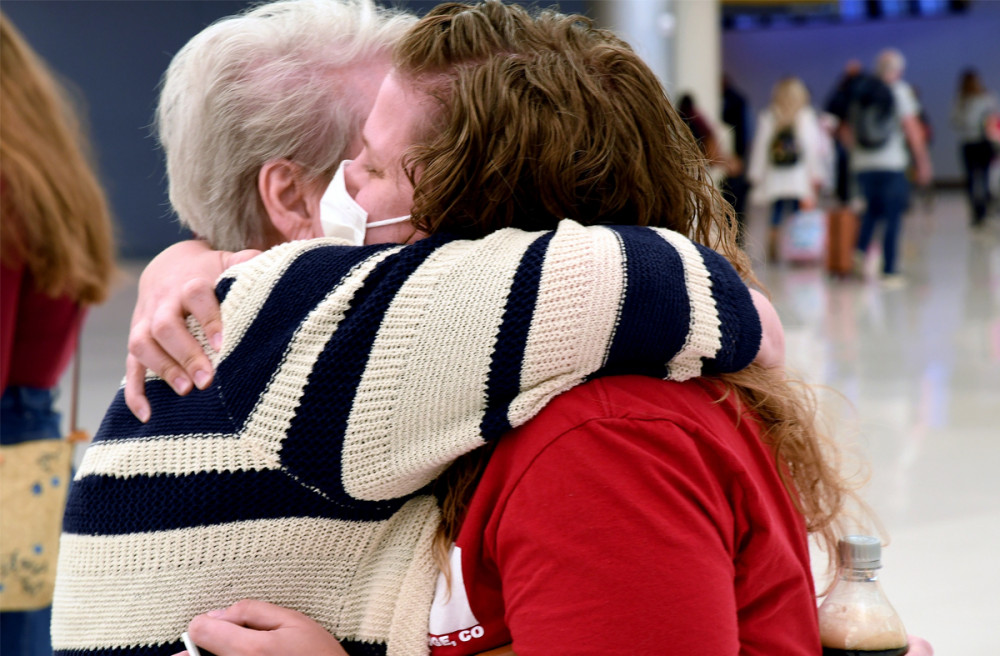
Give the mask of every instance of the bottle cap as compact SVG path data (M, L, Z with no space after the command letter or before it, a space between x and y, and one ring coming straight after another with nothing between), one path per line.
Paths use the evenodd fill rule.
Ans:
M881 541L877 537L858 535L852 535L841 538L838 542L839 559L842 566L857 569L878 569L882 567L881 560Z

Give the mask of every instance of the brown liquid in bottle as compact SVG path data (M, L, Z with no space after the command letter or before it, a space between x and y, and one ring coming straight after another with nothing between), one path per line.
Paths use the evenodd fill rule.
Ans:
M878 581L877 570L881 568L880 552L882 544L875 538L864 536L849 536L840 541L841 565L835 585L819 609L820 636L824 656L900 656L908 652L907 634L900 618L884 594Z

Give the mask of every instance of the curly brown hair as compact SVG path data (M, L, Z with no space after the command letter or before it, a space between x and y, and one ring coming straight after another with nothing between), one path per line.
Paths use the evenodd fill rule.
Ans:
M547 10L533 16L519 7L492 0L475 5L452 3L436 7L407 34L393 55L397 79L437 101L438 111L417 128L416 143L404 155L404 167L414 187L413 223L428 234L444 230L474 239L505 227L533 230L553 229L563 217L585 224L649 225L669 228L725 254L745 279L754 280L746 255L737 246L733 211L717 192L692 134L668 100L658 79L625 42L580 16L566 16ZM813 395L808 386L793 383L782 373L753 365L744 371L719 377L724 389L760 420L762 439L771 446L778 470L810 529L829 547L836 545L842 508L853 492L838 471L836 447L817 430ZM435 553L440 564L447 564L447 550L490 452L488 448L465 455L437 482L444 518Z
M744 276L751 273L745 254L736 247L734 215L710 181L708 168L689 130L670 103L658 79L625 42L608 31L595 28L588 18L544 11L534 17L522 8L491 1L472 6L458 3L443 4L425 16L394 50L396 74L439 102L440 112L430 119L403 161L415 189L412 215L415 226L429 234L443 229L472 239L512 225L525 230L553 230L560 219L569 218L585 225L616 224L660 226L672 229L723 252Z

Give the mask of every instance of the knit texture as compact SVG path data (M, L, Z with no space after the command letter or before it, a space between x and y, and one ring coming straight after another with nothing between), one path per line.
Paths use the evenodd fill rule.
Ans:
M751 362L760 344L760 323L746 287L723 257L667 230L631 227L587 227L565 220L555 232L527 233L509 228L473 242L437 235L408 246L343 247L327 239L286 244L231 270L218 284L225 328L221 353L204 346L218 369L212 387L179 398L157 377L146 379L153 419L143 425L130 414L119 391L81 465L67 501L52 624L56 655L161 656L181 650L179 636L194 615L251 597L302 610L335 634L351 654L426 655L429 612L437 573L430 551L440 512L425 487L457 457L529 420L554 396L598 374L637 373L680 380L711 371L736 371Z

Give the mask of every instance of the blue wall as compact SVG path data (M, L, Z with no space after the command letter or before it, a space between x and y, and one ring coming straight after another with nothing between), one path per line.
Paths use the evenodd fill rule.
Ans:
M162 156L151 133L158 83L172 56L190 37L217 18L243 8L246 2L214 0L210 2L180 0L137 2L94 0L78 2L61 0L43 1L3 0L2 10L53 68L72 83L83 96L101 176L110 197L118 228L119 246L123 257L152 255L184 235L168 207Z

